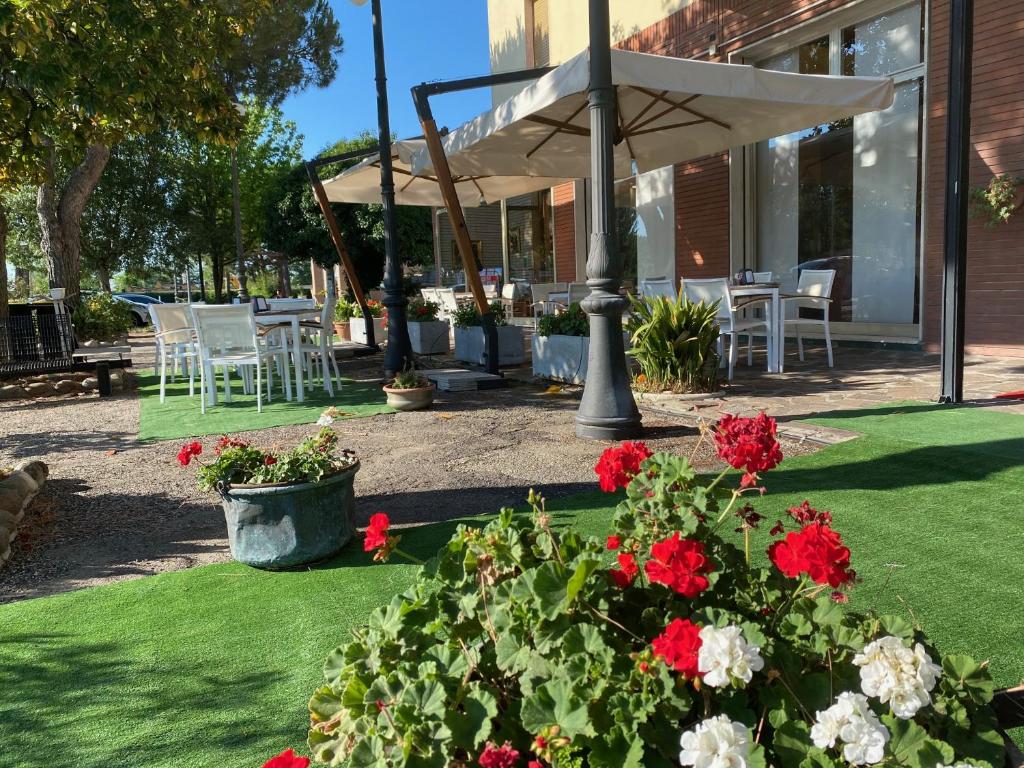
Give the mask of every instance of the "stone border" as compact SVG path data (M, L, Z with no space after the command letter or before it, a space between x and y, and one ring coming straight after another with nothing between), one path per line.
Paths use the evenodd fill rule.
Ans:
M17 533L17 527L24 516L25 510L43 486L48 476L47 464L36 460L24 460L18 464L0 480L0 568L4 565L11 555L10 542L14 540Z
M75 396L88 394L97 391L98 381L94 373L84 372L43 374L19 378L14 380L0 381L0 401L65 396ZM137 379L133 371L117 371L110 372L111 388L114 392L131 390L137 388Z

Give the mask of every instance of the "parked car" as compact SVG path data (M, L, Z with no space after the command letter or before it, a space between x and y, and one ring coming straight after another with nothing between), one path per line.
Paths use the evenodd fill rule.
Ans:
M156 302L150 297L143 297L151 300L148 302L137 301L128 297L135 295L118 294L114 294L113 298L128 305L133 315L135 321L135 325L140 327L149 325L150 319L148 304Z
M163 303L162 299L144 294L137 293L118 292L120 293L113 294L117 297L122 297L133 302L144 304Z

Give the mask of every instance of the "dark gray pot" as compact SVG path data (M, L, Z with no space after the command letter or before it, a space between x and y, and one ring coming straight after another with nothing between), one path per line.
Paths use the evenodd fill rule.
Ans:
M339 551L354 534L354 477L360 466L359 462L316 483L231 486L222 496L230 549L234 559L251 566L270 570L281 569L321 560Z

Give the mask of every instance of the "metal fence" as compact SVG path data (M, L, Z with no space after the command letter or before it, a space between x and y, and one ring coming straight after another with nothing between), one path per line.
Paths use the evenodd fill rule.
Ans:
M69 315L56 313L51 306L11 305L9 316L0 318L0 374L36 370L57 370L71 364L75 346L73 330Z

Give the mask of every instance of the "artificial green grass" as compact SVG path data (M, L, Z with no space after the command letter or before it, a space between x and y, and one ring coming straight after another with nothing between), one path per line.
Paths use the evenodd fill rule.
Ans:
M271 574L232 564L210 566L0 607L0 766L102 768L125 766L242 768L257 765L286 746L301 747L305 732L305 701L319 682L323 659L373 609L412 581L414 569L400 564L374 565L355 544L330 563L307 571ZM854 592L853 606L905 613L904 600L941 650L989 658L998 684L1009 685L1024 680L1024 619L1021 615L1024 541L1018 499L1024 478L1024 418L995 411L904 405L864 412L834 414L815 421L866 433L865 437L792 459L763 477L770 493L753 503L771 520L804 499L834 512L836 525L853 550L853 564L864 579ZM604 535L617 497L591 493L551 504L561 521L574 520L585 533ZM402 547L427 556L446 540L456 524L444 522L407 532ZM762 552L768 536L763 529L755 537L755 551Z
M241 381L236 378L232 378L232 402L224 403L222 379L218 379L218 405L208 406L206 415L201 414L197 380L195 397L188 397L188 381L168 382L164 404L159 401L159 377L155 375L141 376L139 383L140 405L139 439L144 441L178 439L204 435L225 434L282 426L315 422L326 407L334 405L344 414L343 418L359 418L394 412L386 403L386 397L379 384L358 382L343 378L343 387L331 397L316 383L313 390L306 392L304 402L287 401L280 390L279 381L275 379L272 403L263 403L262 413L257 413L255 396L241 393Z

